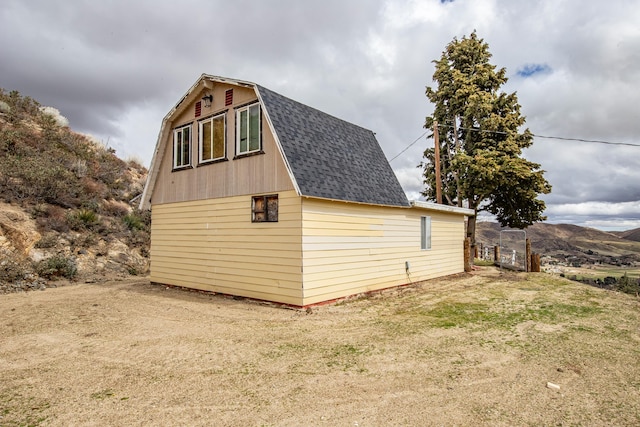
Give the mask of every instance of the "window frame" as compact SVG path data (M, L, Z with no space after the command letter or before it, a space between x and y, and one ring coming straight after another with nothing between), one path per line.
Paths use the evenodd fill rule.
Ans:
M209 116L198 121L198 158L199 164L208 164L227 159L227 128L226 111ZM203 130L204 124L208 122L211 123L212 142L211 155L213 156L214 151L214 128L213 124L214 120L222 117L223 123L223 155L220 157L214 157L207 159L203 159L204 148L203 139Z
M253 102L253 103L240 107L236 109L236 125L235 127L236 131L235 142L236 156L238 157L250 155L258 153L262 153L262 109L259 102ZM250 149L251 141L251 136L250 132L251 128L251 122L250 124L251 117L250 110L253 108L257 108L258 112L257 117L258 122L257 125L257 133L258 147L252 150ZM246 151L241 151L241 141L243 120L241 119L243 111L246 113L247 147Z
M179 126L173 129L173 170L177 170L186 169L192 167L192 126L193 122ZM185 154L184 149L185 144L187 145L187 151L188 159L178 164L178 160ZM188 130L188 141L185 142L184 132ZM178 143L178 135L182 135L182 140Z
M420 240L421 250L430 250L432 247L432 225L431 216L420 216Z
M252 223L275 222L279 222L279 205L278 194L270 194L268 195L252 196L251 203L251 215ZM275 200L276 205L275 216L269 214L274 212L269 210L269 200ZM257 209L257 201L261 201L263 209ZM260 214L264 214L264 219L259 219L258 217Z

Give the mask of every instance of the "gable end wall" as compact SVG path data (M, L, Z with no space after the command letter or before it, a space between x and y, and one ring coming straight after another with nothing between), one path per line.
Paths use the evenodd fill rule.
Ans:
M255 90L249 88L221 83L212 83L213 87L209 89L200 89L191 97L191 101L182 106L173 118L164 137L164 151L151 201L151 205L229 197L238 195L257 194L293 190L294 186L264 115L262 111L262 145L264 154L253 155L234 159L236 151L235 108L258 100ZM227 160L203 165L198 165L198 121L219 113L226 113L226 144ZM183 170L173 170L173 129L191 123L191 167ZM195 105L207 93L213 94L212 106L208 108L201 105L201 117L195 117ZM225 106L225 95L228 88L234 91L232 106Z

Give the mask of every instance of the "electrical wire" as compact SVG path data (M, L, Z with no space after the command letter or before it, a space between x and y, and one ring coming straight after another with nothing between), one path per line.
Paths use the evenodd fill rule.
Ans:
M572 138L552 136L546 136L542 135L532 134L533 136L538 138L553 139L561 140L574 141L592 143L596 143L612 145L630 146L635 147L640 147L640 144L636 144L619 142L615 142L599 140L592 140L577 138Z
M406 147L399 153L391 159L388 161L390 162L394 160L404 153L405 152L412 146L418 142L423 136L427 134L428 130L426 131L410 144Z
M607 141L601 140L592 140L588 139L564 137L533 134L531 134L534 138L551 139L581 142L623 146L640 147L640 144ZM428 131L426 131L406 147L399 153L388 161L391 162L400 156L419 141ZM507 134L507 132L501 131L494 131L471 128L459 128L457 129L484 133ZM438 128L453 128L453 125L438 124Z
M594 140L578 138L540 135L531 133L533 137L548 139L554 139L561 140L582 142L607 144L612 145L620 145L625 146L640 147L640 144L636 144L619 142L615 142L600 140ZM495 131L485 130L474 128L460 128L459 129L484 133L492 133L506 135L508 132L500 131ZM441 127L453 128L453 126L444 124L438 124L439 129Z

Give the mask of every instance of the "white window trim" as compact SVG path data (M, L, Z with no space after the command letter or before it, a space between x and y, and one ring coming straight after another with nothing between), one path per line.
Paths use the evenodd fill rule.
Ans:
M236 109L236 155L245 155L260 152L262 149L262 135L261 128L262 114L259 102L244 106L244 107ZM240 149L241 123L240 116L243 111L247 111L247 131L248 133L250 128L249 124L250 114L248 113L250 108L258 105L258 148L254 150L250 150L242 152ZM249 133L247 139L247 148L249 148Z
M430 250L432 246L431 237L432 237L431 216L421 216L420 223L421 250Z
M218 160L225 159L227 155L226 138L227 130L226 117L226 113L222 113L215 115L199 121L198 133L199 147L198 149L199 153L199 164L204 164ZM224 118L223 119L223 139L224 151L222 156L205 160L202 157L204 149L203 144L203 125L207 122L211 122L211 126L212 132L214 128L213 125L213 120L220 117ZM213 134L212 139L213 141Z
M192 134L191 123L186 125L175 128L173 132L173 169L180 169L190 167L192 164L192 146L191 142L192 138ZM188 153L189 159L187 163L179 164L177 163L178 157L178 150L177 137L179 133L183 133L185 129L189 129L189 139L186 143L188 144ZM183 144L185 143L183 139Z

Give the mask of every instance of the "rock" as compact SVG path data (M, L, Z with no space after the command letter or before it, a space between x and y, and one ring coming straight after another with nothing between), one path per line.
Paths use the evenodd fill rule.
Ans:
M550 389L558 391L560 390L560 386L556 384L549 382L547 382L546 387Z
M28 256L35 243L40 240L41 236L37 230L35 221L23 210L19 207L0 202L0 245L8 249L14 250L22 256Z

